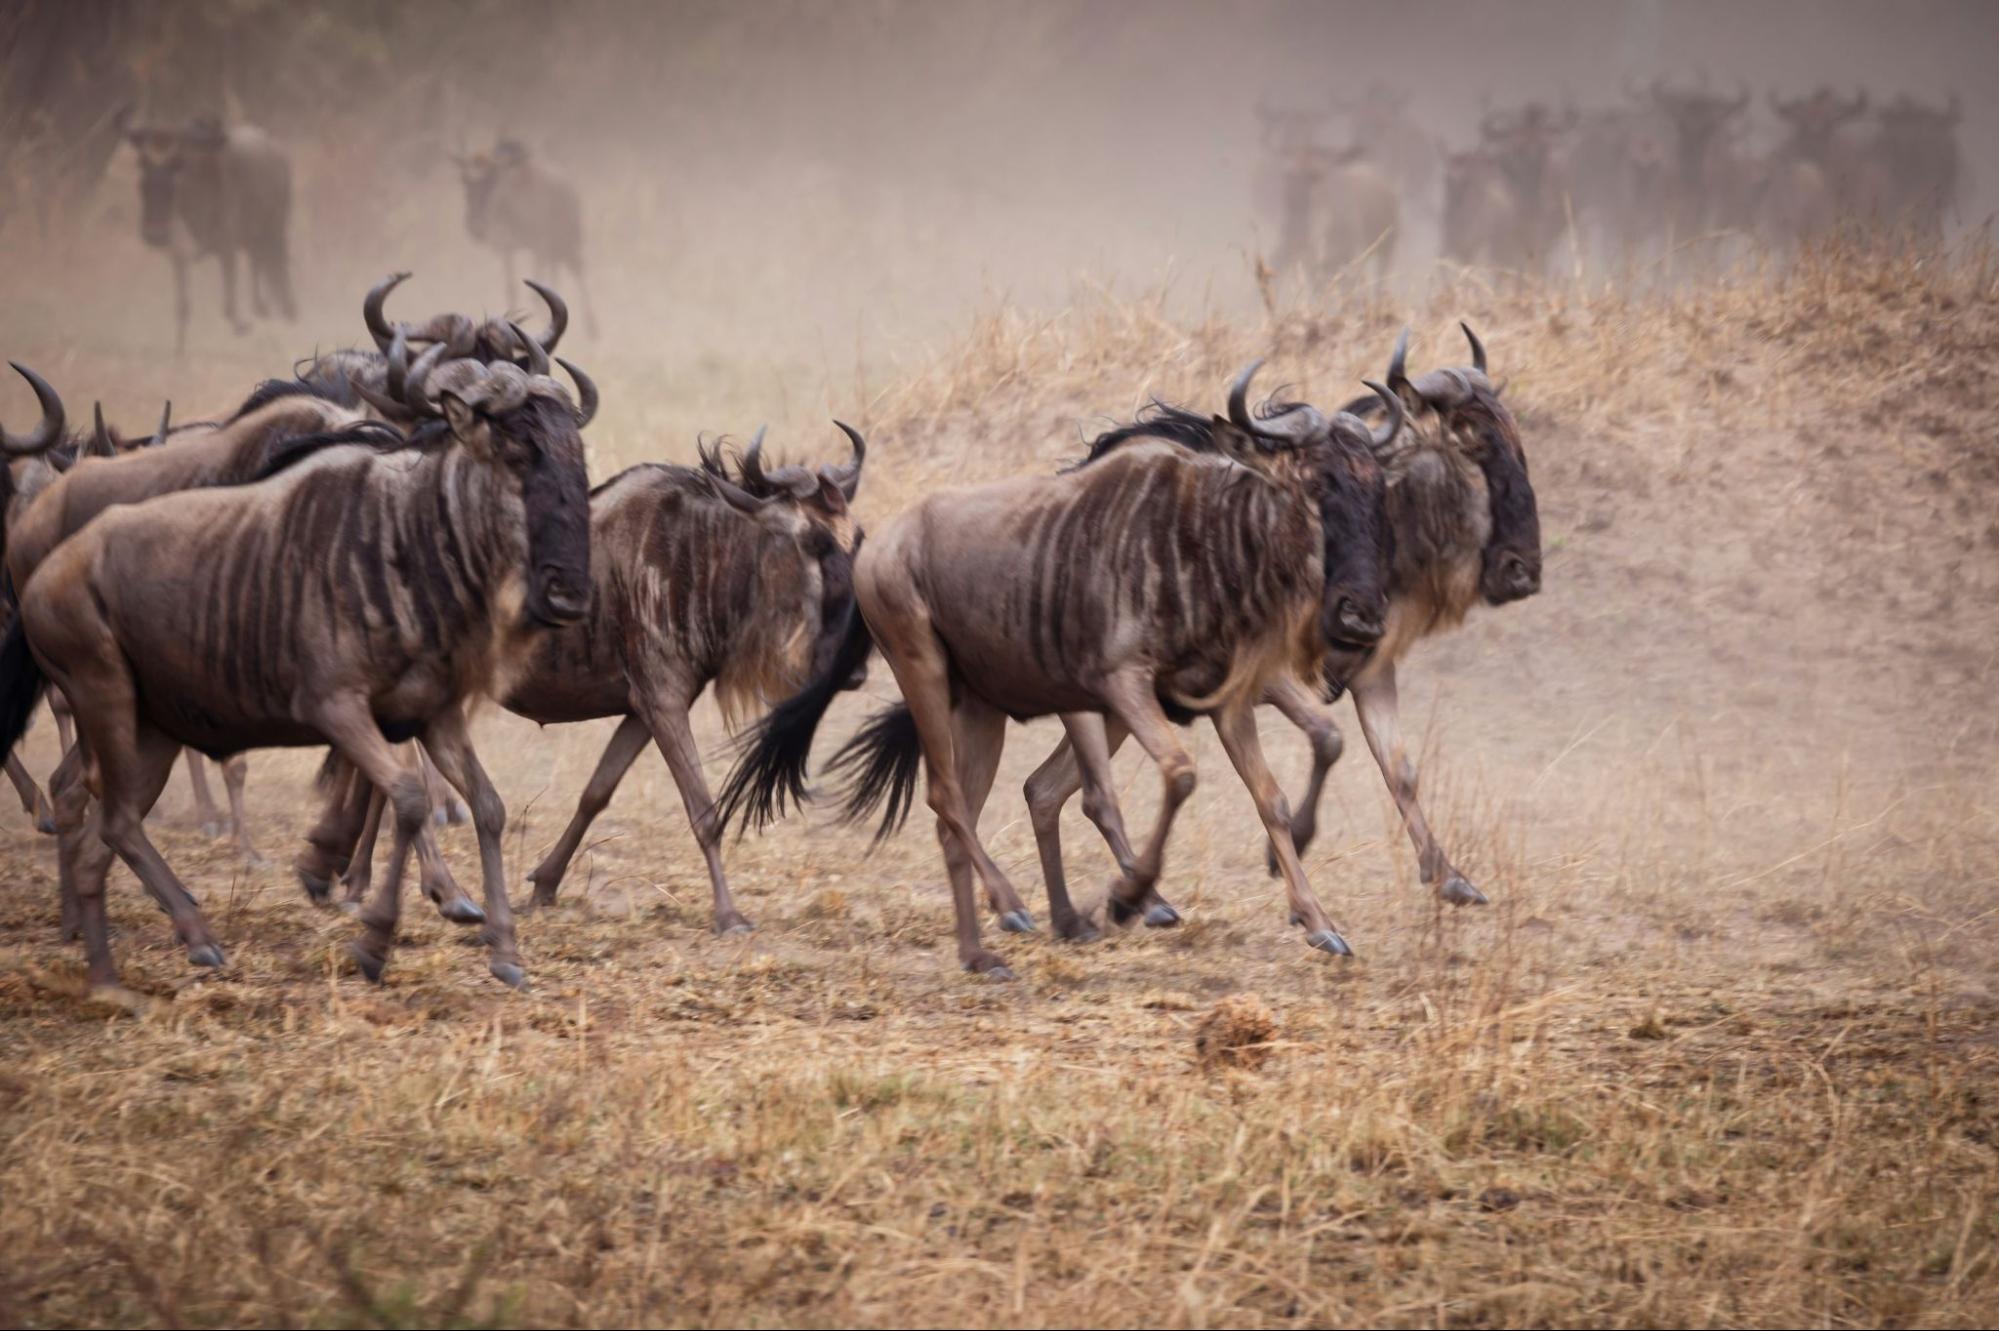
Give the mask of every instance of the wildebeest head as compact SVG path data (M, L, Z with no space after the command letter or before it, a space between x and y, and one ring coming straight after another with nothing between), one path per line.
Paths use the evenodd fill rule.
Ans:
M1542 556L1537 504L1516 422L1487 374L1485 348L1467 324L1462 326L1473 354L1471 366L1436 369L1411 379L1406 369L1408 330L1399 337L1387 373L1387 385L1408 409L1407 446L1392 455L1391 468L1402 476L1464 476L1469 484L1468 501L1484 498L1484 511L1461 515L1434 515L1447 525L1467 521L1484 528L1478 584L1479 593L1488 604L1500 605L1536 594L1541 584ZM1349 405L1349 410L1367 410L1373 405L1363 398Z
M136 127L124 124L121 112L121 125L139 160L141 201L140 234L146 244L162 248L171 243L173 220L178 190L183 188L183 178L212 162L225 144L225 135L218 121L197 117L182 128Z
M1662 80L1654 80L1651 89L1652 100L1673 124L1683 171L1693 172L1706 160L1720 141L1724 130L1746 110L1750 101L1750 92L1745 83L1734 98L1709 92L1705 87L1687 90L1673 89Z
M1793 155L1807 160L1823 162L1831 155L1835 135L1843 126L1865 113L1869 99L1863 89L1850 99L1842 99L1829 88L1821 87L1810 96L1786 100L1770 94L1771 110L1788 125L1790 137L1786 149Z
M1385 505L1385 477L1375 451L1389 447L1403 424L1403 405L1385 389L1377 390L1387 414L1384 425L1372 427L1345 410L1328 417L1306 404L1267 404L1253 417L1247 406L1247 388L1262 361L1246 366L1232 385L1228 398L1229 422L1264 449L1290 451L1302 462L1306 489L1318 509L1323 536L1324 587L1320 615L1321 634L1334 657L1353 665L1384 633L1393 545ZM1336 671L1342 683L1348 670Z
M399 336L391 350L391 381L400 384L403 400L420 416L440 419L458 446L511 479L523 501L526 530L526 610L532 619L552 627L578 622L588 612L590 599L588 480L580 431L596 414L599 394L590 378L567 360L559 362L576 383L580 405L573 405L564 387L549 374L550 359L539 343L515 327L521 345L529 348L527 369L506 361L487 364L467 359L443 361L448 344L436 343L406 369L406 344Z
M852 456L846 463L815 468L792 464L765 469L761 453L764 434L761 428L739 461L736 478L730 476L718 449L701 449L701 468L718 496L769 530L797 543L803 555L817 563L820 588L820 617L811 648L808 679L820 679L835 666L855 613L853 566L863 533L850 508L857 493L866 452L865 438L850 425L834 422L850 441ZM865 679L865 658L840 687L857 688Z

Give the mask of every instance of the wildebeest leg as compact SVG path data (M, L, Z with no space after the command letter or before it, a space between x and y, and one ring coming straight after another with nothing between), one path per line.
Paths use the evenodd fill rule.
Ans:
M426 826L419 832L414 848L418 863L421 889L426 897L433 902L442 918L454 923L467 925L484 923L485 913L457 881L442 857L432 827Z
M433 808L433 820L437 825L461 824L467 821L466 810L456 794L440 776L424 756L420 747L411 743L410 752L425 780L427 793Z
M1398 692L1393 664L1384 664L1376 671L1364 675L1352 685L1351 690L1363 734L1404 819L1418 856L1422 882L1436 890L1441 898L1454 904L1485 904L1487 898L1451 865L1429 828L1417 800L1418 771L1405 750L1399 732Z
M1005 714L967 693L952 711L958 780L970 826L975 830L993 782L1004 743ZM1007 932L1034 932L1033 918L1006 879L985 882L989 903ZM954 894L961 875L969 888L972 864L962 853L955 861L948 847L946 851L947 868L952 873Z
M196 807L196 813L202 835L212 838L219 837L223 830L219 812L213 800L208 785L201 755L192 749L183 749Z
M102 794L95 810L101 837L171 916L193 964L220 967L225 959L194 899L146 835L143 818L164 788L180 746L137 715L130 703L108 706L104 695L96 693L86 711L79 713ZM100 988L118 983L105 932L103 866L98 860L80 865L76 883L93 988Z
M690 826L702 851L711 880L715 933L725 935L751 932L752 922L737 910L726 879L720 849L724 829L703 774L687 714L692 692L683 688L652 691L636 690L644 718L677 785Z
M370 784L365 786L366 804L359 834L354 843L347 869L342 878L342 896L344 904L357 908L364 902L372 883L373 860L383 812L387 801L386 796L380 788Z
M357 770L337 753L329 759L332 769L322 787L328 799L320 818L307 837L307 846L293 865L306 892L313 902L325 905L331 894L333 881L350 867L351 854L362 829L362 819L368 806L367 792L375 788L362 784Z
M623 717L580 797L576 811L559 839L528 877L534 890L522 909L553 905L563 877L589 826L601 814L627 771L650 739L645 722L635 714Z
M1284 717L1308 736L1312 750L1312 766L1306 788L1290 820L1291 835L1295 851L1301 858L1316 834L1317 812L1328 773L1343 752L1343 739L1337 726L1323 705L1298 681L1287 678L1268 686L1262 701L1277 708ZM1280 869L1274 845L1266 849L1267 867L1272 876L1278 876Z
M352 954L367 979L379 981L394 941L400 910L400 894L409 851L430 812L421 776L408 767L381 733L365 695L341 692L321 700L313 719L318 730L356 772L355 778L383 790L395 810L396 824L387 877L361 915L363 934L352 944ZM359 827L346 838L343 849L350 852ZM362 801L348 800L348 809Z
M569 261L568 266L574 275L581 299L586 335L594 339L598 336L598 326L594 311L594 301L591 297L581 258L576 258Z
M60 748L64 754L68 753L74 745L73 714L67 699L60 689L51 687L48 692L48 704L57 727Z
M250 304L253 315L260 320L269 317L265 296L266 286L266 270L262 254L256 250L245 251L250 291Z
M513 916L507 894L501 840L505 822L505 807L473 750L461 709L452 706L430 720L422 739L424 749L447 780L469 801L480 849L486 921L484 937L491 951L489 968L496 977L514 987L522 987L526 979L518 956Z
M36 784L17 754L10 753L5 762L6 775L13 784L22 803L24 811L34 817L37 831L45 835L52 835L56 830L52 809L42 791Z
M1310 946L1337 955L1351 955L1351 950L1332 925L1319 901L1311 891L1291 839L1289 821L1280 790L1262 755L1254 714L1255 699L1247 699L1213 717L1215 728L1227 753L1250 794L1277 855L1286 884L1293 921L1305 928Z
M50 789L56 826L61 933L65 940L81 937L81 924L76 886L76 865L85 845L109 858L110 851L96 834L94 821L90 817L90 800L83 781L84 752L78 745L68 750L50 778Z
M177 252L172 255L174 286L176 330L176 356L184 354L187 328L189 319L189 305L187 287L187 259Z
M1104 838L1123 874L1132 873L1135 862L1118 806L1110 760L1130 733L1126 726L1096 713L1073 713L1061 717L1080 763L1074 780L1083 788L1083 811ZM1178 911L1159 894L1156 881L1147 889L1143 920L1149 928L1175 927L1182 922Z
M1196 783L1195 764L1182 743L1177 730L1160 707L1152 678L1145 671L1129 671L1106 678L1100 693L1108 709L1131 732L1159 768L1163 783L1163 800L1153 829L1135 865L1137 873L1123 873L1112 886L1109 905L1112 922L1124 924L1140 913L1163 868L1164 849L1178 809L1192 793Z
M954 843L967 856L982 882L1005 881L1004 875L976 839L958 776L957 746L948 669L941 646L923 610L894 604L895 620L878 625L871 623L915 722L925 763L927 804L937 816L940 845L949 868ZM1002 979L1013 978L1001 957L981 947L976 902L968 875L964 881L952 880L959 957L964 969ZM1008 885L1005 892L1017 902L1018 897Z
M216 255L221 271L223 312L226 319L239 335L249 332L249 324L240 317L237 306L237 266L235 250L225 247Z
M243 796L247 774L247 758L237 753L219 763L230 807L230 818L239 854L246 864L255 867L264 867L269 862L256 849L249 836Z

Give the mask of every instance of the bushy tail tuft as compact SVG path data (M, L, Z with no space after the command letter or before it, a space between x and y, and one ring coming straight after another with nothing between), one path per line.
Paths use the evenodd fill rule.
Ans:
M741 830L763 828L783 815L787 802L802 805L811 797L804 781L817 726L846 681L856 676L874 645L862 617L850 606L849 617L838 656L826 673L777 706L742 737L742 754L724 785L717 806L724 825L742 815Z
M832 758L827 770L851 773L842 795L842 818L858 823L886 800L885 812L874 839L877 844L900 828L911 811L922 754L919 731L907 703L900 703L876 713Z

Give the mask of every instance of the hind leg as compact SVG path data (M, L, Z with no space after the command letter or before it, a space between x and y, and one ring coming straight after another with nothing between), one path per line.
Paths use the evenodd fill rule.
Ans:
M434 765L425 756L420 746L412 742L407 748L425 780L427 794L433 807L433 820L437 825L462 824L469 820L467 811L455 792L436 770Z
M392 949L399 920L401 888L410 850L430 813L422 777L403 763L377 726L368 698L360 693L340 693L322 699L312 719L317 729L357 773L357 778L383 791L395 812L396 822L388 872L375 897L362 912L363 933L352 946L353 957L367 979L379 982ZM365 800L349 800L349 807L359 804L365 814ZM350 852L354 838L349 836L345 846Z
M319 819L307 835L307 846L293 863L303 888L314 903L325 905L330 898L333 882L349 869L354 845L361 833L372 785L361 784L357 771L343 758L336 755L329 758L329 771L322 785L327 800Z
M66 755L74 745L73 712L65 694L58 688L51 687L47 696L48 705L57 727L60 749Z
M230 809L230 818L239 855L250 867L266 867L269 862L255 847L249 836L243 796L247 774L247 759L238 753L220 763Z
M1343 737L1327 709L1298 682L1287 678L1266 688L1262 701L1277 708L1285 718L1307 735L1312 748L1312 764L1306 787L1289 822L1296 854L1301 858L1315 836L1318 810L1328 774L1343 752ZM1281 874L1275 844L1266 848L1267 869L1273 877Z
M579 799L577 809L558 840L528 877L533 893L522 909L554 905L558 888L591 823L605 810L621 780L646 744L648 737L646 724L634 713L622 719Z
M203 835L212 838L221 837L223 830L220 813L214 802L208 785L202 756L193 749L185 749L184 753L200 829Z
M34 818L37 831L45 835L53 835L56 830L52 809L46 797L34 781L17 754L10 753L5 761L5 771L23 805L23 810Z

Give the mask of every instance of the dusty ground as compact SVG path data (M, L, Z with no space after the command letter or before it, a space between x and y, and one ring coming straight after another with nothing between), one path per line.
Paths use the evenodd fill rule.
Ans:
M1431 902L1354 726L1306 867L1360 956L1340 965L1303 948L1263 867L1254 814L1210 736L1169 866L1186 927L1075 946L1003 936L1018 983L994 986L956 972L935 841L922 821L870 856L864 834L799 817L728 856L753 938L712 938L704 874L662 763L643 758L576 865L562 906L523 924L530 993L492 983L472 939L415 905L385 986L368 987L343 962L351 921L308 909L285 869L248 872L187 827L185 785L170 787L157 834L232 948L226 972L197 977L122 869L111 890L125 976L158 1001L136 1020L82 1002L80 959L55 936L52 847L8 809L0 839L0 1322L33 1324L1988 1325L1999 1308L1998 732L1991 703L1999 629L1999 318L1991 269L1976 255L1952 265L1854 261L1687 291L1665 305L1588 292L1449 290L1429 307L1188 324L1145 302L1087 301L1051 318L998 309L931 366L882 381L590 355L607 400L592 469L690 449L693 428L774 429L793 453L834 449L829 410L863 421L873 440L862 513L879 521L931 484L1048 466L1151 392L1207 404L1250 354L1318 400L1342 399L1411 320L1422 365L1462 355L1451 320L1473 317L1520 412L1549 549L1545 592L1420 650L1404 688L1433 822L1494 905L1446 912ZM517 880L558 829L609 729L546 731L493 714L478 733L510 810L509 869ZM309 818L309 754L252 758L255 836L281 862ZM1025 887L1039 880L1017 787L1054 738L1045 724L1016 732L983 828ZM51 376L76 395L197 391L66 343ZM217 406L275 367L243 349L186 375ZM1070 815L1072 876L1094 896L1109 864L1088 824ZM1265 738L1289 783L1303 773L1303 745L1272 717ZM1129 755L1119 765L1134 820L1153 809L1152 774ZM840 704L836 734L892 688L879 668L865 698ZM449 831L446 851L467 883L476 876L469 832ZM725 767L719 724L702 715L711 775ZM37 772L53 764L46 721L26 746Z

